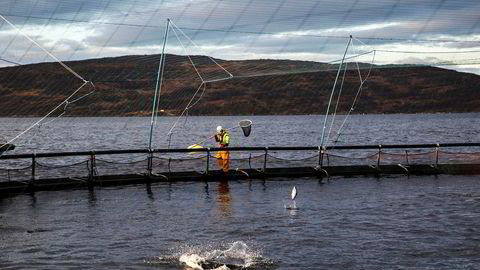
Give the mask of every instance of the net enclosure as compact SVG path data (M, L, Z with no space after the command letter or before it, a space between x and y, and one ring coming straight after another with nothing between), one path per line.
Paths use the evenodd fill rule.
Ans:
M205 175L217 171L221 171L222 165L217 164L216 151L223 151L222 149L214 150L201 149L199 153L194 155L182 149L171 149L167 151L160 151L153 152L138 150L133 153L118 151L105 151L101 153L71 153L44 155L26 157L22 156L5 156L1 158L2 164L0 171L0 182L8 182L15 181L26 182L38 180L73 179L84 181L92 177L105 177L162 175L168 177L185 173L196 175ZM327 172L333 168L341 175L343 169L346 173L357 166L376 168L380 170L384 167L387 173L394 166L402 169L405 174L409 174L409 169L419 165L435 168L452 166L454 169L456 164L471 165L480 165L480 145L470 144L466 146L442 146L438 147L426 145L419 148L418 144L409 148L406 144L402 150L397 145L393 148L376 148L372 146L361 149L354 147L344 147L340 149L325 149L321 151L312 148L279 147L271 149L258 147L250 148L236 148L229 150L232 154L230 161L230 172L247 171L267 172L273 169L300 169L304 168L323 169ZM358 173L365 173L361 169Z

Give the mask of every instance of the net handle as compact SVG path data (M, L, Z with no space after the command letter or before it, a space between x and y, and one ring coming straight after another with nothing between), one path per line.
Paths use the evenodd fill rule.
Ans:
M251 129L252 121L247 119L243 120L241 120L237 125L226 129L226 130L230 130L235 129L239 127L243 129L242 130L245 136L248 137L250 134ZM189 146L192 147L195 145L201 145L207 141L215 136L215 134L211 136L198 143L196 143ZM242 122L246 122L247 123L246 125L242 125ZM250 130L248 133L245 131L246 128ZM245 134L249 134L247 135Z

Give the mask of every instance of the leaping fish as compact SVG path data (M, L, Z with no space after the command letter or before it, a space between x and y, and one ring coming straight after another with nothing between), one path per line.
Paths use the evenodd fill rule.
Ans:
M294 186L291 193L291 199L294 200L297 195L297 191L295 186Z
M297 190L295 186L294 186L291 192L291 197L292 203L287 206L286 204L285 207L285 208L289 210L298 210L298 206L297 208L296 205L295 199L297 195Z

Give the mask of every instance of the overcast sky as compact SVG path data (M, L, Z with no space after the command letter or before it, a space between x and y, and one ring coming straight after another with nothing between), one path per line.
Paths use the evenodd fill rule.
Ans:
M174 25L169 33L167 52L183 54L205 54L224 59L247 59L264 58L309 60L325 62L341 59L350 35L355 38L348 55L376 50L375 64L431 64L453 69L480 74L480 31L480 0L320 0L316 1L282 0L82 0L1 0L0 5L0 14L51 53L62 60L72 60L132 54L152 54L161 52L166 21L169 17ZM0 66L45 61L51 60L4 20L0 20ZM359 60L365 62L372 58L367 55Z

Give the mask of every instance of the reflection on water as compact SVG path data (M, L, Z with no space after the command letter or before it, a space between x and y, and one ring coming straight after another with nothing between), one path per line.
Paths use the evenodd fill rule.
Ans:
M230 189L228 181L224 180L217 182L217 195L216 200L218 208L219 213L223 216L228 217L232 215L232 196L230 192Z
M150 183L146 183L146 190L148 197L151 201L154 201L154 195L151 188L151 184Z
M88 203L89 207L95 207L96 205L97 198L96 197L95 190L93 189L89 189L88 192Z
M208 182L205 182L204 188L205 194L205 199L209 200L210 199L209 184Z
M30 199L30 206L33 208L35 208L37 204L37 198L35 194L36 193L29 193L28 195Z

